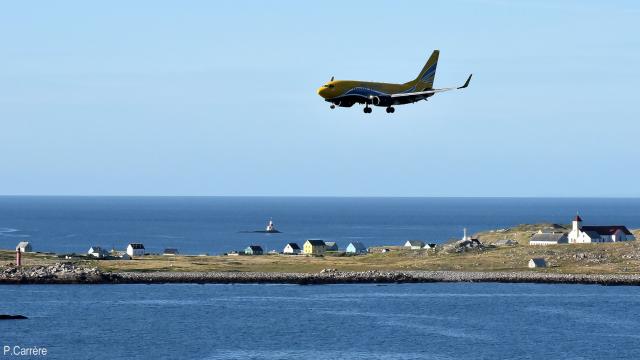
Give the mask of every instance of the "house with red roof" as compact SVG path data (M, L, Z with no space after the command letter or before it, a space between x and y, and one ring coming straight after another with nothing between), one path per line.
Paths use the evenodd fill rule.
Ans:
M583 221L579 215L576 215L572 222L572 229L568 236L568 243L595 243L608 242L631 241L635 240L635 238L625 225L608 225L592 226L582 225Z

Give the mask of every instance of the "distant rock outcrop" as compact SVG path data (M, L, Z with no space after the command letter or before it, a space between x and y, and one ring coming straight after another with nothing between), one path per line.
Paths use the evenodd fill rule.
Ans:
M8 315L0 314L0 320L18 320L29 319L25 316L21 315Z

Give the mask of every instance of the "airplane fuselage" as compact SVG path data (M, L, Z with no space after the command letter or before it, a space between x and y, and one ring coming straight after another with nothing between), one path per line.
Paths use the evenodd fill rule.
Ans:
M318 89L317 93L327 101L337 106L346 107L350 107L356 103L387 107L393 105L398 105L411 103L419 100L409 98L391 98L391 94L410 93L417 91L416 87L411 82L402 84L385 83L350 80L336 80L327 83Z

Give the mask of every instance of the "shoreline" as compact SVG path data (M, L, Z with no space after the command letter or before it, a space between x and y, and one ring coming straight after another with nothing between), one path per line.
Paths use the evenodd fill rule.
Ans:
M0 285L57 284L175 284L183 283L208 284L287 284L310 285L335 284L408 283L461 282L520 283L561 284L617 285L636 286L640 285L640 274L573 274L515 271L506 272L474 271L428 271L424 270L400 271L340 271L329 269L314 273L294 272L166 272L159 271L151 272L102 272L95 268L89 269L67 264L48 265L29 269L10 267L0 272Z
M611 285L640 285L640 275L559 274L531 272L476 272L454 271L421 271L375 271L353 272L299 273L267 273L245 272L200 272L182 273L168 272L142 273L120 273L114 274L117 278L116 283L210 283L214 284L251 283L293 284L306 285L338 284L405 283L470 282L516 283L574 284Z

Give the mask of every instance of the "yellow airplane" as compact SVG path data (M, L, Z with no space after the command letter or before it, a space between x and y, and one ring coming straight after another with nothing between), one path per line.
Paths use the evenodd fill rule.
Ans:
M331 103L331 109L337 107L351 107L356 103L365 104L364 113L371 113L372 109L369 105L385 107L387 113L395 112L394 105L402 105L428 99L436 93L465 88L469 85L472 75L470 75L462 86L449 88L433 89L433 86L439 54L439 50L434 50L424 67L416 79L403 84L382 83L347 80L334 80L333 76L331 80L318 89L317 93L327 101Z

